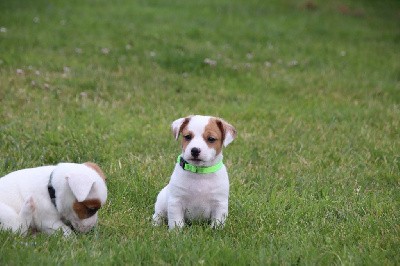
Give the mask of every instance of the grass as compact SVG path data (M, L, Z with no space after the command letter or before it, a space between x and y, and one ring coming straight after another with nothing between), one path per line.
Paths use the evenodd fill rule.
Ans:
M96 161L108 176L109 200L100 214L99 224L93 232L66 240L59 235L14 236L8 232L0 232L0 265L152 264L231 265L298 264L400 265L400 133L400 5L398 1L360 1L354 0L330 1L258 0L180 1L173 0L129 1L45 1L2 0L0 7L0 176L18 169L62 162ZM214 231L203 225L193 225L178 233L152 227L150 220L156 195L168 181L179 149L170 132L170 124L174 119L193 113L218 115L236 126L239 136L224 152L231 180L230 213L225 229ZM216 61L215 66L204 63L206 58Z

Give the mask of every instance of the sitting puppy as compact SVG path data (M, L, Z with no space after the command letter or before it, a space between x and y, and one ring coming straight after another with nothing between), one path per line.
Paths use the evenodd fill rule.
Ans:
M95 226L98 217L97 212L100 207L104 205L107 197L107 191L104 174L96 164L88 162L83 164L65 163L61 163L55 166L48 166L19 170L0 178L0 229L10 229L14 232L26 233L28 229L45 232L51 234L60 229L66 237L71 234L72 230L79 232L86 232Z
M228 212L229 182L227 171L222 161L223 157L222 152L222 148L232 142L236 136L236 131L234 127L223 120L215 117L197 115L178 119L172 123L172 129L175 139L178 139L179 135L182 134L182 153L178 158L175 167L168 185L162 189L158 195L155 205L155 212L153 216L153 225L161 225L165 219L167 219L169 228L184 227L184 220L206 220L210 221L213 228L224 225Z

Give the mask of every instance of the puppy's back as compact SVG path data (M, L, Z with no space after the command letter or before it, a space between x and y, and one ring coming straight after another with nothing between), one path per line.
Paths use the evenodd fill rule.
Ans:
M37 193L37 187L47 191L47 184L50 177L51 172L54 170L55 166L42 166L44 167L31 168L19 170L8 174L0 178L0 201L12 207L18 211L26 197Z

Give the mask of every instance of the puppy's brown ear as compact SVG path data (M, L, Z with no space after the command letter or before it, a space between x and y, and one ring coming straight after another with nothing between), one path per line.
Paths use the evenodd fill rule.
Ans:
M98 173L101 178L105 181L106 181L106 177L104 173L101 169L96 163L90 162L85 162L84 165L92 169Z
M228 146L236 137L237 136L237 132L235 128L224 120L220 118L217 118L217 123L220 128L222 127L223 135L224 136L223 143L224 147Z
M173 135L174 135L175 140L177 140L184 127L189 123L191 116L187 116L189 117L181 118L180 118L174 121L171 126Z

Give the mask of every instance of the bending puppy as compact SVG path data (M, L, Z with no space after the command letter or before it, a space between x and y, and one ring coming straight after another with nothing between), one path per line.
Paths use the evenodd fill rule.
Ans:
M210 221L213 228L224 225L228 213L229 181L227 172L223 162L222 148L225 147L233 141L237 134L234 127L220 118L196 115L175 120L172 124L172 129L175 139L178 139L179 135L182 134L182 153L178 158L175 167L168 185L162 189L158 195L155 205L155 212L153 216L153 225L160 225L167 219L170 230L176 227L183 227L185 220L206 220Z
M10 229L14 232L26 233L28 229L39 231L51 234L61 229L65 236L71 234L73 230L79 232L87 232L94 227L97 222L98 216L97 211L105 204L107 196L107 191L104 174L96 164L88 162L83 164L65 163L61 163L55 166L48 166L19 170L0 178L0 229Z

